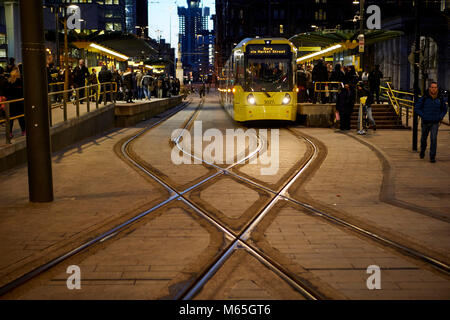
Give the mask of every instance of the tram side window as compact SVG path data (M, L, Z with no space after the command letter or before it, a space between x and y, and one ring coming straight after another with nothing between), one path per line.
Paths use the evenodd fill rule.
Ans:
M244 60L243 56L239 55L237 56L236 57L235 67L236 79L236 84L244 85L244 79L245 75L244 71Z

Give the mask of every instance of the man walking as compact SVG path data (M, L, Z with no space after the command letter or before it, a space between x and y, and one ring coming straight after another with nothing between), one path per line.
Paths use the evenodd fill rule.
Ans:
M428 89L422 97L418 99L418 101L415 106L415 111L422 120L421 146L420 157L422 159L424 158L427 145L428 134L430 133L430 162L435 163L437 144L437 138L439 123L444 117L447 112L447 107L445 103L443 95L438 95L438 87L437 82L431 82Z

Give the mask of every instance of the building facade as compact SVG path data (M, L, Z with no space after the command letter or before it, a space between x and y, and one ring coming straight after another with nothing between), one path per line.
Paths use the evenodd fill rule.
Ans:
M249 37L277 37L290 38L296 34L321 29L339 29L360 27L351 21L356 14L359 7L353 5L352 1L320 0L249 0L245 1L235 0L216 0L216 42L216 59L218 67L222 67L230 55L233 48L242 40Z
M412 91L414 78L413 58L412 53L414 51L416 22L415 9L410 2L395 0L388 1L374 0L367 0L367 5L374 4L380 6L382 19L381 28L385 30L398 30L404 32L401 37L380 43L374 45L373 64L379 64L384 76L392 82L394 88L406 91ZM450 69L449 27L450 9L447 1L425 1L420 1L419 14L420 56L419 89L425 90L431 81L437 81L439 86L448 90L450 86L450 73L446 71Z

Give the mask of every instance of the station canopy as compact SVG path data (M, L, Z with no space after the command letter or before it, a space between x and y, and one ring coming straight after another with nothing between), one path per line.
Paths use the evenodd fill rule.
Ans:
M145 40L129 34L121 34L114 33L110 34L106 34L86 37L77 39L73 43L76 47L88 50L92 52L100 53L112 58L114 58L120 61L124 61L131 58L133 59L144 60L157 56L158 51L148 44Z
M341 51L353 49L358 46L358 39L359 31L349 30L327 30L310 32L298 34L289 39L298 49L301 52L319 51L315 48L320 47L319 52L324 51L323 53L319 53L311 57L306 57L312 55L303 55L302 63L328 56ZM365 46L369 45L398 37L404 33L397 31L372 30L364 30Z

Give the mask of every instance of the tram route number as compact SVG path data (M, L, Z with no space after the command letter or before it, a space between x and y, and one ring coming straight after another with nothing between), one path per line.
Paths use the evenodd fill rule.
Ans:
M180 307L179 312L178 310L179 315L189 315L204 316L207 318L214 318L214 314L222 313L222 315L226 315L230 316L235 315L271 315L271 305L255 304L249 304L251 305L243 304L225 304L221 307L217 306L197 306L187 304L184 306Z

